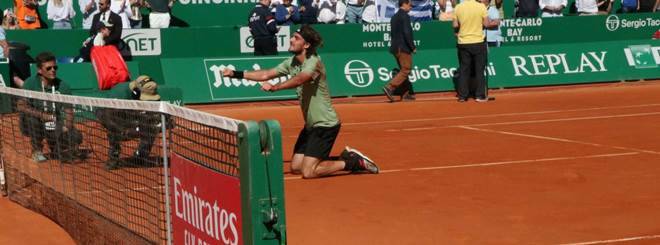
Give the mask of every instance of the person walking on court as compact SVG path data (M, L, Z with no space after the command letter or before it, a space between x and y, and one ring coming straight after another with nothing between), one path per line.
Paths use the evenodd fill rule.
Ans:
M277 46L277 42L276 35L278 31L276 24L276 20L273 14L269 8L271 1L269 0L260 0L259 2L251 12L248 21L248 25L253 38L254 54L256 56L271 55L278 55Z
M410 88L406 91L402 91L401 96L401 100L415 100L414 95L409 92L412 90L412 85L408 79L408 75L410 74L412 63L412 54L416 53L416 48L413 37L413 31L411 25L410 17L408 14L412 7L410 0L398 0L399 11L392 17L390 23L391 27L391 31L390 35L391 39L390 53L394 55L400 70L383 88L384 94L386 95L390 102L394 102L394 92L399 86L408 87Z
M485 71L487 60L487 46L484 33L484 28L491 28L499 26L499 20L489 20L486 6L475 0L465 0L456 7L453 25L457 38L457 43L459 66L459 75L457 85L458 102L465 102L473 94L477 102L484 102L488 101L487 90L487 86L485 78ZM470 86L469 81L473 73L474 75L474 86Z
M345 150L340 154L339 159L328 157L340 130L341 124L337 114L332 105L326 77L326 69L317 53L317 48L322 45L322 39L318 32L308 25L303 25L291 38L289 51L295 55L287 59L274 68L255 71L236 71L228 69L223 70L223 76L239 79L245 79L257 81L264 81L283 76L292 76L287 81L273 85L268 82L261 82L261 90L273 92L285 89L296 89L305 122L305 126L301 131L296 142L291 163L291 171L295 174L302 174L303 178L315 178L337 174L341 172L367 172L375 174L379 172L378 166L369 158L360 152L347 146Z

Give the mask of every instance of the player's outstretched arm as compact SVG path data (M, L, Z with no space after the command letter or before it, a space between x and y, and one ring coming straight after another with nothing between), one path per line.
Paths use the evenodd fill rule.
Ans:
M297 87L313 79L313 75L305 72L301 72L287 81L273 85L269 83L263 83L261 84L262 88L262 90L272 92L285 89L289 89Z
M222 72L223 76L228 77L241 79L243 78L254 81L266 81L274 78L278 76L278 74L275 69L262 70L252 71L236 71L229 69L224 69Z

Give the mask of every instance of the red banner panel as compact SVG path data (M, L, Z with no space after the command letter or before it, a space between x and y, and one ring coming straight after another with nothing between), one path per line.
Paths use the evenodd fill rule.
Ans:
M174 244L196 245L211 244L223 244L238 245L243 244L242 238L240 182L238 178L222 174L194 163L176 154L172 154L171 161L171 215Z

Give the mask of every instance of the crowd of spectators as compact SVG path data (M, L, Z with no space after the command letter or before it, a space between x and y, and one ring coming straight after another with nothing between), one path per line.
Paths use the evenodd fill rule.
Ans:
M38 0L11 0L15 2L13 8L8 8L2 11L3 16L2 28L6 30L21 29L39 29L43 28L62 29L71 29L81 25L83 29L91 29L93 16L99 13L99 0L49 0L47 1L45 16L39 12L39 4ZM110 0L110 10L121 18L121 26L124 29L137 28L165 28L169 27L171 17L170 13L175 0ZM76 11L81 14L82 23L74 23L74 18L76 15ZM44 20L48 20L52 22L52 27L47 26ZM147 18L149 21L142 21ZM79 4L74 5L75 1Z
M314 24L373 23L378 21L376 0L273 0L269 7L275 16L278 25L305 24ZM3 17L2 26L4 30L21 29L33 29L46 28L46 19L52 22L52 29L70 29L81 25L85 29L91 29L93 16L99 12L99 0L48 0L44 19L38 11L38 0L13 0L14 8L5 9L2 13ZM579 0L571 1L570 6L567 0L513 0L515 5L513 17L558 17L568 13L572 15L587 15L646 12L655 12L660 10L660 0ZM176 0L110 0L110 10L120 16L123 29L148 27L153 28L168 28L170 21L171 9ZM424 4L430 8L432 17L422 20L429 20L452 21L454 9L462 0L422 0L413 2L413 4ZM504 0L494 0L489 4L498 10L500 16L504 16L502 5ZM82 14L82 23L73 23L77 11ZM620 8L614 9L615 1ZM421 20L413 18L413 22Z

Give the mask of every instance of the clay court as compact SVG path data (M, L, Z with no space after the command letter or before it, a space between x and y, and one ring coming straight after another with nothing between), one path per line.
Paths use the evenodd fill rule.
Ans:
M386 103L384 97L335 99L335 105L343 122L341 132L333 151L336 156L345 144L359 149L377 162L383 172L378 175L354 175L308 180L289 174L285 175L288 240L290 244L600 244L614 242L627 242L631 244L660 244L660 120L660 82L642 82L495 91L490 94L497 100L486 103L456 103L453 94L423 94L413 103ZM285 167L302 123L302 117L296 102L281 102L268 104L210 105L194 107L205 111L246 120L271 118L279 120L282 125Z
M335 106L343 122L341 132L333 151L336 156L345 144L356 148L374 159L382 171L377 175L349 175L309 180L288 173L288 163L294 142L303 123L299 107L296 101L190 106L196 109L244 120L276 119L281 122L284 148L286 206L289 244L606 244L620 242L627 244L660 244L660 120L660 81L638 82L503 90L490 93L497 100L486 103L456 103L452 93L420 94L416 102L386 103L384 96L334 99Z

